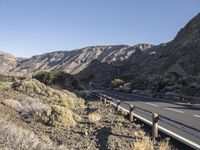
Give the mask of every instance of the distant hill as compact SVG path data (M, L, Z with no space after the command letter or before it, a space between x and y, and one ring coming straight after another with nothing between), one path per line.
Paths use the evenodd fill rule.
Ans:
M154 45L146 44L139 44L135 46L122 45L100 46L93 46L75 50L71 51L59 51L40 55L34 56L29 59L22 59L24 60L18 62L16 66L11 70L13 73L30 74L43 70L63 70L69 73L74 74L78 73L82 70L86 68L90 62L96 59L102 62L113 63L117 63L125 60L129 58L135 51L139 50L143 51L144 50L152 47Z
M86 73L89 76L93 76L99 84L103 84L116 78L120 78L127 82L131 82L132 87L130 88L135 89L146 90L152 92L168 93L171 92L186 95L190 95L199 96L200 86L200 22L200 14L198 14L183 28L179 31L176 37L171 41L167 43L161 44L148 49L144 51L137 51L119 65L113 65L109 67L105 74L107 75L107 73L115 68L115 76L103 76L102 69L105 68L105 64L99 64L97 70L92 66L91 68L87 68L77 75L81 78L83 77L86 79Z
M107 83L116 78L123 79L127 84L127 82L131 83L131 89L147 90L151 92L166 93L170 92L188 95L200 95L198 91L200 90L200 22L200 14L198 14L183 28L178 33L176 37L170 42L154 46L150 44L139 44L134 46L122 45L92 46L80 49L69 51L58 51L35 56L28 59L20 59L6 53L0 52L0 74L29 75L34 74L40 71L61 70L74 75L78 78L87 83L91 81L100 85L110 85Z
M15 68L15 66L17 62L17 58L10 54L3 52L0 51L0 74L8 74L10 69L12 69L14 66Z

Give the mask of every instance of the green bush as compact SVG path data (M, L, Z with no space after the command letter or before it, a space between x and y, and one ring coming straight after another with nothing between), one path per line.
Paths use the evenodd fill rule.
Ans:
M120 110L118 111L118 115L124 116L124 117L128 115L128 113L126 111Z
M31 79L30 81L23 81L19 83L17 82L12 86L14 90L21 92L33 98L37 98L44 101L46 103L63 106L69 108L73 110L74 109L79 108L84 106L84 100L77 98L75 94L74 97L71 92L67 91L63 91L54 89L49 87L35 79Z
M61 88L69 90L82 90L83 88L83 87L80 82L79 80L75 79L72 75L67 73L63 71L54 71L46 72L48 71L43 71L41 72L40 72L33 76L33 78L34 78L45 84L49 86L51 86L55 88Z
M47 125L54 126L62 126L66 127L75 126L76 124L76 122L80 121L80 116L76 114L72 111L69 109L68 108L57 105L54 105L52 106L47 109L42 113L41 112L40 116L43 122L47 124Z
M0 91L3 90L7 90L11 88L12 82L0 82Z
M111 87L116 88L114 87L118 87L124 84L124 81L121 79L115 79L111 81Z

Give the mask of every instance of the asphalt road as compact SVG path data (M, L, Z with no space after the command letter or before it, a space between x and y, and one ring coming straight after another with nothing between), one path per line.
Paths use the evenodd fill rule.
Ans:
M164 120L159 121L159 125L175 134L179 135L182 138L186 139L186 142L188 139L188 145L192 146L192 144L194 149L200 149L200 107L195 106L187 104L175 103L173 103L143 96L140 96L131 94L112 91L99 90L95 92L97 92L106 95L115 99L118 99L127 103L132 104L137 107L141 108L148 111L156 113L172 120L176 121L178 123L174 123L164 119ZM147 120L151 121L152 120L151 115L151 113L146 113L146 112L139 109L135 109L135 113L140 116L141 116ZM128 105L123 105L123 107L128 109Z

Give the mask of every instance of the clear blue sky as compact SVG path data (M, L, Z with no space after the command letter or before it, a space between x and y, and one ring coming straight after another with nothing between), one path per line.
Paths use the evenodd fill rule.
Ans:
M0 50L14 54L16 56L28 57L37 54L58 50L70 50L92 45L125 44L133 45L139 43L146 43L159 44L171 40L184 25L200 11L200 0L0 0Z

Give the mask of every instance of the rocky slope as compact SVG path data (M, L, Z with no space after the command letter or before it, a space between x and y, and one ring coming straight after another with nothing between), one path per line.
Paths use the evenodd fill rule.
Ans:
M172 92L180 94L198 96L200 88L200 38L200 14L198 14L182 29L172 41L157 46L153 46L148 44L141 44L134 46L123 45L105 46L93 46L71 51L61 51L34 56L29 59L18 60L17 63L14 57L7 57L7 59L1 56L1 62L3 62L1 66L1 72L5 73L8 69L12 73L25 75L34 73L43 70L63 70L69 73L74 74L83 81L87 82L92 81L99 84L105 84L116 78L120 78L126 82L131 82L131 90L147 90L154 93L164 93ZM16 65L16 67L11 67Z
M52 70L57 69L55 70L61 69L69 73L75 74L78 73L85 68L86 68L91 61L97 59L102 62L113 63L115 63L120 62L129 58L136 51L142 51L146 49L150 48L154 45L146 44L139 44L135 46L122 45L106 46L93 46L75 50L71 51L61 51L34 56L29 59L21 60L23 61L18 62L16 67L12 70L12 72L17 73L28 74L39 71L44 70Z
M15 66L17 62L17 58L10 54L3 52L0 51L0 74L8 74L10 69L11 69Z
M167 93L171 92L185 95L189 95L198 96L200 88L199 84L200 82L200 18L200 14L198 14L182 29L178 33L176 37L171 41L151 48L144 51L137 51L127 59L123 61L120 65L111 65L107 71L108 72L115 68L115 76L110 76L105 78L102 74L101 68L105 68L104 64L98 64L98 70L93 67L85 69L77 76L81 77L89 72L88 76L93 76L93 78L96 78L96 82L98 82L102 84L111 80L115 78L120 78L127 82L132 82L132 89L146 90L151 92L160 93ZM86 80L87 78L85 75L84 77Z
M132 85L136 85L136 81L135 78L139 78L143 82L145 82L144 87L157 92L162 92L164 93L173 91L180 94L195 95L199 95L200 85L199 87L200 79L200 19L200 14L199 14L191 20L177 35L171 42L154 47L140 54L136 57L133 55L127 60L129 63L127 72L127 65L122 67L124 69L122 74L132 74L131 80L135 83Z
M35 79L27 80L20 80L22 81L6 82L0 82L0 122L1 126L0 131L0 149L7 150L27 150L31 149L44 150L59 150L80 149L86 150L90 149L94 150L109 149L113 150L118 149L143 149L141 148L150 149L148 148L155 149L152 141L145 131L142 129L145 127L138 124L137 120L130 122L123 117L127 117L127 113L120 111L117 113L114 107L109 107L106 103L106 106L95 97L87 96L86 95L87 101L66 90L56 90L41 83ZM176 149L171 142L169 144L169 139L165 139L155 145L156 149L162 149L166 148L171 149Z

